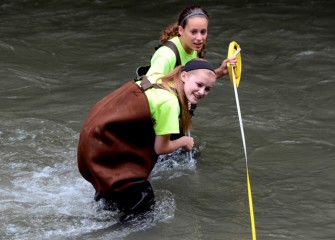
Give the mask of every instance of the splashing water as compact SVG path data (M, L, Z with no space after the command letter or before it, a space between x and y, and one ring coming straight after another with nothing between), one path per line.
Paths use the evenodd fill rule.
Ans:
M118 222L118 213L114 211L107 211L99 209L99 203L93 200L94 191L90 184L81 177L77 169L76 156L76 148L79 134L66 126L47 120L29 118L10 121L3 119L0 131L0 143L3 149L1 153L1 162L2 186L0 191L1 195L2 225L0 229L4 235L16 239L42 239L72 237L83 237L87 235L103 238L102 236L116 238L121 238L132 233L150 228L161 222L173 218L175 209L175 200L172 193L166 190L155 190L156 203L153 211L134 218L125 225ZM187 159L185 151L181 149L172 154L160 156L155 168L152 173L151 180L166 178L163 174L167 173L169 179L183 175L188 171L194 170L196 165L196 158L200 153L200 148L193 150L193 159Z

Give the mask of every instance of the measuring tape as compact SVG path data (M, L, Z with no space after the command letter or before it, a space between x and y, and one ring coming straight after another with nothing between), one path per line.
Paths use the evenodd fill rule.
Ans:
M241 49L239 45L234 41L232 41L229 46L228 51L228 58L236 57L237 61L235 67L230 66L228 62L227 66L230 79L231 83L233 84L235 95L236 102L238 113L241 133L243 144L246 163L246 169L247 181L248 193L249 207L251 224L252 238L254 240L256 240L256 230L255 225L253 205L251 188L248 169L248 164L246 146L244 133L242 120L239 101L237 90L240 81L242 69L242 64L241 55L240 53Z

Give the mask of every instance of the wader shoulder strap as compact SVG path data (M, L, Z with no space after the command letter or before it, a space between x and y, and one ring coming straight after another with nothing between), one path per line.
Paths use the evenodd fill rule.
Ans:
M181 59L179 53L179 52L176 45L172 42L170 41L166 41L166 42L162 44L162 46L166 46L168 47L175 53L176 57L176 62L175 67L181 65Z
M144 91L145 91L150 88L154 86L153 85L148 79L146 76L142 76L140 80L141 80L141 83L140 84L143 90Z
M166 89L165 89L163 85L161 84L152 84L145 75L143 75L140 80L141 80L141 81L140 85L144 92L145 91L148 89L153 87L154 88L159 89L163 89L168 90ZM177 92L178 91L174 88L171 88L171 90L173 90L178 96Z
M174 53L176 57L176 62L175 67L181 65L181 59L179 53L179 52L176 46L173 42L169 41L166 42L156 47L155 50L156 50L162 46L165 46L171 49ZM136 69L135 74L136 72L136 77L133 79L136 81L140 80L141 76L146 75L151 66L152 65L148 65L146 66L140 66Z

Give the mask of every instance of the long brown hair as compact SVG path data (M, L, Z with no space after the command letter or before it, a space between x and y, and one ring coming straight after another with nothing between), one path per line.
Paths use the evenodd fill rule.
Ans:
M188 21L184 18L193 13L199 12L204 14L207 18L208 20L209 16L207 12L207 11L203 9L199 6L190 6L192 7L185 8L179 15L177 22L174 23L165 28L162 32L160 36L160 43L162 44L174 37L179 36L179 32L178 29L180 25L183 29L186 26ZM204 58L206 53L205 46L206 48L206 44L205 43L203 47L198 53L198 57L200 58Z
M175 94L178 98L180 104L181 110L180 125L182 130L185 135L188 129L190 129L192 124L188 106L188 101L185 94L184 89L184 85L180 77L184 67L185 66L181 65L177 67L173 70L173 71L166 75L161 78L163 87Z

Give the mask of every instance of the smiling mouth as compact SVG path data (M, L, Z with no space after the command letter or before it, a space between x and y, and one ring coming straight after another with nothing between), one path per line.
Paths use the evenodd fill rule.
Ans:
M201 97L197 95L193 94L194 98L198 101L202 98Z

